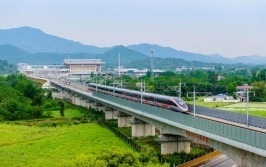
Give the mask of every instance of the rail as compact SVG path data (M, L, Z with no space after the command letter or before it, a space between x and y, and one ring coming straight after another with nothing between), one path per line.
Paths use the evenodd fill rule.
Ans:
M217 109L205 107L200 106L196 106L195 112L198 114L204 115L216 118L223 119L229 121L238 123L242 124L246 124L247 122L247 116L244 114L236 113L228 111ZM266 129L266 118L253 116L249 116L249 126L252 126L260 128ZM188 109L191 113L193 110L193 105L189 104L188 105Z
M188 115L157 107L139 103L116 97L96 92L93 92L93 96L95 96L108 101L121 105L126 106L133 109L141 111L145 113L149 114L175 122L201 130L207 132L223 137L239 142L259 148L266 150L266 134L234 126L200 118Z

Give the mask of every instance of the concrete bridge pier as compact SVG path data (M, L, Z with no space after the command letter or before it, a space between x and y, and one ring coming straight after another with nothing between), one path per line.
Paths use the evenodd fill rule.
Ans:
M81 98L80 104L81 106L86 108L87 107L87 103L85 98L83 98L85 97Z
M95 107L94 103L95 105L94 101L90 100L85 101L87 102L87 108L94 108Z
M75 94L71 94L70 98L71 97L72 104L74 104L75 106L76 102L76 95Z
M105 106L98 102L95 102L94 105L95 109L97 109L97 111L104 111Z
M130 121L132 125L132 137L143 137L154 136L155 134L155 126L153 126L143 121L136 118L134 118Z
M159 141L161 142L161 154L164 155L176 153L178 153L182 152L182 151L186 153L190 153L190 141L187 139L181 136L168 134L162 134L158 140Z
M132 116L125 113L119 111L119 112L116 113L116 117L118 118L118 127L122 128L123 127L131 127L130 120L132 117Z
M81 99L78 95L74 94L76 95L72 95L72 103L75 105L81 105Z
M117 117L115 115L117 111L115 111L115 110L111 108L106 106L104 109L105 116L105 120L117 119Z
M69 92L65 89L63 89L62 92L64 96L68 96Z
M52 92L52 95L53 99L58 98L59 99L63 99L64 95L61 91L57 92Z

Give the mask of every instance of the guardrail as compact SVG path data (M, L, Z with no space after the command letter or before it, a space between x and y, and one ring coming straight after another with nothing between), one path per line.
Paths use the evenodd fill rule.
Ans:
M217 109L205 107L200 106L196 106L195 111L198 114L204 115L217 118L222 119L229 121L243 124L247 124L247 116L244 114L236 113L228 111ZM249 126L252 126L266 129L266 118L261 117L251 116L249 114ZM188 105L188 110L191 112L193 112L193 105L189 104Z
M135 102L120 98L104 94L96 92L93 92L93 96L121 105L126 106L133 109L141 111L145 113L149 114L175 122L188 126L217 135L223 137L239 142L259 148L266 150L266 134L257 132L251 130L225 124L192 116L169 110Z
M98 119L98 123L103 126L109 129L110 130L116 135L123 140L128 144L130 145L138 151L142 150L140 149L142 148L133 141L133 140L128 138L123 134L111 126L107 123L103 121L99 120Z

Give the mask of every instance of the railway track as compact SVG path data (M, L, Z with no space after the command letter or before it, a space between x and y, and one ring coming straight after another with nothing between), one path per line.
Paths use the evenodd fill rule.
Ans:
M195 115L191 112L181 112L181 113L205 119L221 123L229 125L246 129L251 130L256 132L265 133L266 135L266 129L264 129L256 127L251 126L247 126L244 124L237 123L235 122L229 121L222 119L212 117L200 114L195 114ZM89 90L87 86L74 83L69 84L71 83L64 82L65 85L71 86L83 91L88 92L93 92ZM140 102L140 101L135 99L135 100L128 98L127 99L124 95L122 96L117 95L119 96L117 97L123 98L129 100L134 100L132 101ZM111 95L114 95L111 93L103 92L99 91L99 92ZM160 106L153 105L150 103L145 103L145 104L154 106L158 107ZM178 111L173 111L176 112Z

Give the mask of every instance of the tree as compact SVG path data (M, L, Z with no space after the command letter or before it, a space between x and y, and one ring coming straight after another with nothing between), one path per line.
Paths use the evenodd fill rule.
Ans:
M149 69L146 73L146 78L150 78L152 74L150 70Z
M47 98L49 99L53 99L52 95L52 91L51 90L47 90Z
M65 104L64 103L61 99L58 103L60 107L60 114L63 118L64 116Z
M232 83L228 84L227 88L226 86L227 92L227 93L231 95L235 92L236 92L237 83L235 82L230 82Z
M259 82L260 81L265 81L266 79L266 69L263 69L259 71L257 77Z
M81 166L94 167L153 167L151 166L160 167L167 167L170 165L166 163L162 165L158 162L158 158L156 162L149 161L154 159L153 155L155 154L150 154L150 150L146 153L145 154L145 158L141 158L142 155L138 155L140 154L130 151L124 150L118 147L112 147L111 149L105 150L92 154L84 155L80 155L78 156L74 159L65 161L62 166L69 167ZM151 159L147 156L152 155ZM145 159L145 162L141 161Z
M94 72L91 72L90 74L90 78L93 78L95 76Z
M253 89L252 89L255 93L256 97L260 99L257 100L262 101L264 99L266 99L266 91L265 82L261 82L263 81L259 82L254 82L252 83Z

